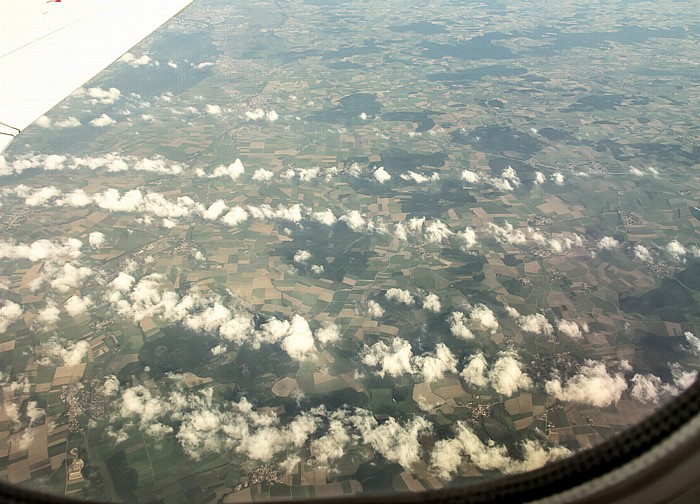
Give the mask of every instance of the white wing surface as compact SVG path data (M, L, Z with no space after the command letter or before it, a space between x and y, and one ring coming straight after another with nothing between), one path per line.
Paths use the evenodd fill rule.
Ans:
M0 153L4 150L18 132L26 127L164 23L190 4L194 0L62 0L56 3L43 0L0 0L0 124Z

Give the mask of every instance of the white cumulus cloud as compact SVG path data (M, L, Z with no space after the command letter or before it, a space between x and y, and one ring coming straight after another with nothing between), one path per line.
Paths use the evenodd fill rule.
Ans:
M325 323L321 328L316 331L316 339L322 344L328 344L337 342L340 338L340 328L337 324L333 323Z
M449 327L452 335L462 339L469 340L474 339L475 336L469 326L469 319L461 312L452 312L448 318Z
M469 357L467 364L463 369L460 375L465 382L476 387L482 388L488 386L489 382L488 375L487 377L488 364L485 357L482 352L479 351Z
M8 300L3 300L0 309L0 334L4 334L12 323L18 320L23 316L23 308L18 304Z
M677 261L682 262L684 261L684 257L689 251L681 244L677 240L673 240L666 245L665 249L668 255Z
M362 361L367 366L379 368L378 374L383 377L386 373L393 377L400 376L404 374L411 374L414 372L413 359L413 353L409 342L400 338L394 338L389 346L381 340L370 347L366 347L363 354Z
M570 338L575 339L579 339L583 337L582 331L576 322L559 319L557 322L557 328L560 333Z
M90 121L91 125L98 128L101 128L115 124L117 121L105 113L102 114L102 115Z
M211 104L206 104L205 107L205 112L210 115L217 116L222 114L222 110L220 106L219 105Z
M263 168L258 168L254 173L252 177L253 181L260 181L265 182L269 181L273 178L274 174L272 171L267 170Z
M477 172L467 169L466 169L461 172L461 179L466 182L471 184L475 184L479 182L481 177L480 176Z
M514 351L500 352L494 363L489 367L486 359L482 352L477 352L470 357L460 376L469 384L479 388L490 386L498 393L509 397L519 390L532 388L532 382L528 375L523 372L522 363L518 355Z
M443 343L438 343L434 354L425 354L415 358L415 366L417 371L425 382L433 382L442 379L446 372L457 373L456 365L457 359L447 346Z
M379 167L374 171L372 175L375 180L381 184L383 184L391 179L391 175L386 171L384 167Z
M640 244L636 244L633 250L634 257L639 260L646 263L653 263L653 255L649 249Z
M152 61L148 55L143 55L137 58L133 53L127 52L121 57L119 61L125 63L134 68L150 65Z
M614 237L605 236L598 242L597 248L600 250L614 251L620 248L620 243Z
M207 220L214 221L216 220L227 211L228 207L223 200L218 200L213 203L202 213L202 217Z
M95 231L88 234L88 242L91 247L96 248L100 248L105 242L105 235L99 231Z
M432 430L431 424L424 418L419 416L414 417L403 425L392 417L380 425L369 412L363 411L363 414L358 414L352 417L353 423L360 432L365 443L370 445L373 449L389 461L397 463L408 470L419 461L421 451L420 438Z
M232 227L237 226L248 219L248 214L243 208L239 206L235 206L229 210L226 214L221 217L221 222L226 225Z
M442 305L439 296L433 293L429 293L423 301L423 308L434 313L438 313L442 310Z
M397 288L391 288L386 291L385 296L386 299L397 304L404 304L408 306L412 306L415 304L415 300L413 296L409 291Z
M472 250L478 246L478 241L476 233L474 229L467 226L463 231L460 231L455 234L455 236L459 244L459 248L464 252L468 252Z
M82 297L75 295L66 300L64 307L66 311L69 315L73 317L77 317L85 314L94 303L89 296Z
M619 400L622 394L627 388L627 384L623 376L619 373L608 373L604 363L590 360L586 360L584 364L574 376L564 383L558 378L546 381L545 388L548 393L560 400L592 405L598 407L610 406Z
M114 87L108 89L104 89L100 87L95 87L87 89L87 95L91 100L91 104L98 104L109 105L113 104L121 98L121 91Z
M300 264L305 264L312 256L312 254L307 250L297 250L293 257L293 261Z
M373 300L369 300L367 303L367 308L369 317L373 319L380 318L384 315L385 311L383 307L380 304Z
M521 445L522 459L511 458L506 447L492 442L483 442L470 427L460 421L455 424L454 429L456 435L454 438L441 440L436 443L431 454L430 467L439 476L444 479L449 479L459 468L466 459L478 468L485 471L496 470L509 474L530 471L545 465L548 461L562 458L572 454L567 448L559 446L545 447L532 440L524 440Z

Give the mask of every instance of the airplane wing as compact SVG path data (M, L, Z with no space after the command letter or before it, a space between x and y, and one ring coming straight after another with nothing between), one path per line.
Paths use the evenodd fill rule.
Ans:
M0 153L7 147L17 133L29 125L79 87L118 58L168 20L190 4L194 0L59 0L0 0L0 118Z

